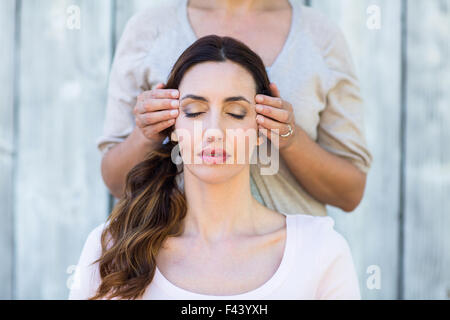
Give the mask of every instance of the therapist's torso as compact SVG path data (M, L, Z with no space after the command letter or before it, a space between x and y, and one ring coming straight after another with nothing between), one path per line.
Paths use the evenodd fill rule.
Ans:
M290 10L280 10L279 16L284 22L265 39L264 30L233 34L236 38L248 44L265 62L270 81L276 83L281 93L281 97L293 105L296 122L311 138L328 151L348 159L363 171L368 172L372 159L364 137L362 100L359 94L358 82L353 70L353 65L344 39L339 29L316 10L302 5L298 0L288 0L292 7L292 20ZM199 22L203 18L199 9L187 9L188 0L167 0L157 6L152 6L138 13L130 19L118 45L110 76L109 95L103 134L97 141L99 150L104 152L110 147L124 140L134 130L135 122L132 110L139 94L161 82L165 83L173 65L184 50L200 37L219 30L208 31L210 21ZM282 157L271 158L271 165L257 163L251 165L251 190L256 199L271 209L288 214L302 213L319 216L326 216L326 206L310 195L293 176ZM339 83L345 83L347 88L329 97L328 93ZM265 167L276 174L267 175L261 169ZM181 174L177 181L183 188L183 178ZM267 140L267 149L272 147Z

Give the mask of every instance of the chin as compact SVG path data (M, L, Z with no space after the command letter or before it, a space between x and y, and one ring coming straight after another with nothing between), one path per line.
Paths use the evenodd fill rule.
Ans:
M193 165L185 165L185 169L189 170L192 174L202 181L209 184L216 184L223 183L231 179L242 171L246 167L243 165L219 164L210 165L208 164L197 164Z

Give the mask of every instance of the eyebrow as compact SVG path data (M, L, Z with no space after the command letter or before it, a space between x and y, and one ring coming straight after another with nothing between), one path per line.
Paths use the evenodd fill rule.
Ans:
M186 95L179 101L181 101L188 99L198 100L200 101L209 102L209 100L204 97L190 94ZM241 96L236 96L232 97L228 97L223 100L223 103L229 102L240 101L245 101L251 104L245 97Z

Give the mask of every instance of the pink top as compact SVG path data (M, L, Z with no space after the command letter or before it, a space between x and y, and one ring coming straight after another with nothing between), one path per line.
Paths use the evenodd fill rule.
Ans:
M361 299L357 276L349 246L345 238L334 229L334 219L328 216L314 216L302 214L287 215L286 221L287 227L287 238L284 252L281 263L276 271L269 280L259 287L241 294L231 295L208 295L192 292L177 286L172 283L156 268L155 276L146 291L142 299L167 300L194 300L199 299L203 300L264 299L280 300L305 299ZM94 229L89 235L83 248L75 274L73 283L68 299L86 299L93 296L100 283L98 264L89 265L99 257L101 252L100 236L105 222Z

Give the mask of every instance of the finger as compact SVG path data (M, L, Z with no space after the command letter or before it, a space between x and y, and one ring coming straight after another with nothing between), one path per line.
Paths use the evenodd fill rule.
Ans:
M169 89L159 88L159 85L151 90L145 91L141 93L138 97L138 102L139 100L156 99L163 99L165 98L178 99L179 93L180 92L176 89Z
M147 126L149 125L153 125L159 122L168 120L176 118L178 116L179 112L178 110L166 110L164 111L157 111L139 114L136 117L141 125L141 127ZM176 112L177 113L172 113L172 111Z
M272 118L274 120L285 123L289 122L290 118L290 113L288 110L276 108L266 105L256 104L256 111L264 116Z
M170 126L174 125L175 121L175 119L173 119L169 120L163 121L153 125L143 127L142 130L143 131L145 136L150 137L154 136Z
M279 135L283 134L287 134L289 132L289 128L288 128L286 123L281 123L277 121L275 121L271 119L261 115L257 115L257 123L266 128L270 130L271 130L275 131L273 132Z
M155 87L155 89L163 89L165 86L165 84L163 83L158 83Z
M138 102L136 106L135 115L140 114L158 111L161 110L174 109L178 109L179 107L179 100L177 99L146 99L148 100Z
M258 129L259 133L263 135L269 140L277 147L279 146L279 138L275 139L272 139L272 132L268 129L261 125L258 125Z
M270 133L268 129L263 127L262 125L258 124L258 131L265 136L266 136L266 138L270 139Z
M278 108L282 108L283 106L283 100L279 97L271 97L266 95L258 94L255 98L256 103L268 105Z

